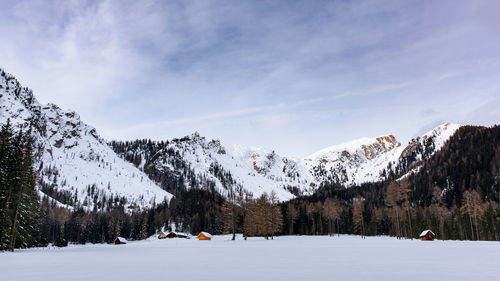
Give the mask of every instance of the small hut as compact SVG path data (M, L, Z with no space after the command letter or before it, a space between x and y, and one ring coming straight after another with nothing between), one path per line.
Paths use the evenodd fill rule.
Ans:
M167 238L177 238L178 237L177 233L176 233L172 231L173 232L171 232L167 234Z
M167 237L167 235L163 232L161 231L159 235L158 234L158 239L166 239Z
M174 232L173 231L166 235L167 237L168 238L189 238L186 234Z
M125 238L121 237L117 237L114 242L115 245L126 244L127 240Z
M435 238L435 234L430 230L427 230L423 231L420 235L420 239L423 241L433 241Z
M198 239L201 240L211 240L212 236L210 233L205 232L201 232L198 236Z

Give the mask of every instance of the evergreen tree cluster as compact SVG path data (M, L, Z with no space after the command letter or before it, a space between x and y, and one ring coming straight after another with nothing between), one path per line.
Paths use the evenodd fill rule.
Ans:
M412 199L421 206L427 206L431 204L434 188L439 188L443 194L443 200L447 207L460 206L463 200L463 193L467 190L476 190L483 200L499 202L500 190L500 126L495 126L491 128L471 126L463 126L451 138L445 147L424 163L420 172L409 177L409 184L413 188Z
M54 206L42 201L42 221L39 233L39 245L44 246L51 244L60 247L66 246L70 243L78 244L93 243L112 243L117 236L125 237L130 240L139 240L144 239L153 235L163 226L167 220L165 215L167 208L158 205L156 209L129 214L125 212L123 208L118 208L104 212L95 211L89 212L79 209L71 211L65 208Z
M15 134L9 122L1 128L0 135L0 250L4 250L9 249L30 247L36 245L39 226L39 204L37 191L35 189L35 175L33 169L32 142L28 133L20 132Z

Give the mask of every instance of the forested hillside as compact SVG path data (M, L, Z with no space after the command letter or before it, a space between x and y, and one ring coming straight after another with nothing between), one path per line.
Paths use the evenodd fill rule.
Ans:
M119 156L133 164L168 191L174 193L193 188L209 189L227 197L231 190L242 188L256 196L274 191L281 200L287 200L297 195L311 191L310 184L307 177L294 160L278 155L275 151L259 148L245 147L234 145L224 145L218 140L209 140L197 133L187 136L165 141L140 140L121 142L123 141L113 141L109 144Z
M324 184L314 195L299 198L283 205L283 210L287 219L287 233L310 234L323 234L329 232L330 224L335 224L337 233L364 233L368 235L377 235L386 234L401 237L416 237L424 229L433 228L440 239L467 239L500 240L500 209L499 205L500 183L500 126L489 127L466 126L459 129L446 144L443 148L423 163L418 172L406 174L393 175L393 180L376 183L370 183L346 189L339 185Z
M409 184L415 191L411 199L422 206L427 206L432 203L432 197L437 188L442 194L442 200L447 207L460 206L463 201L463 193L467 190L473 190L478 192L482 200L499 202L500 192L500 126L495 126L491 128L470 126L464 126L457 131L448 142L447 146L424 164L420 172L409 177Z

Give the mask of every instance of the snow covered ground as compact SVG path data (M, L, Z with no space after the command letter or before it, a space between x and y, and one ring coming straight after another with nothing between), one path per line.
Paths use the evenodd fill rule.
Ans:
M125 245L90 245L72 246L65 248L42 248L0 253L0 279L4 281L43 280L121 280L275 280L467 280L500 280L500 242L432 241L402 240L386 237L369 237L364 240L357 236L330 237L326 236L284 236L267 241L261 238L253 238L248 241L229 241L229 236L215 236L212 241L199 241L195 239L174 239L158 240L154 238L145 241L131 242Z

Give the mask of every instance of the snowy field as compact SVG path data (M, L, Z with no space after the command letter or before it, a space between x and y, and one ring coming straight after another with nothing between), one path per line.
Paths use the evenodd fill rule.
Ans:
M215 236L212 241L199 241L195 239L174 239L158 240L154 238L145 241L131 242L125 245L82 245L63 248L40 248L0 253L0 281L44 280L85 281L104 280L243 280L386 280L500 280L500 242L435 241L401 240L385 237L369 237L364 240L357 236L330 237L326 236L284 236L267 241L261 238L246 240L229 241L229 236Z

